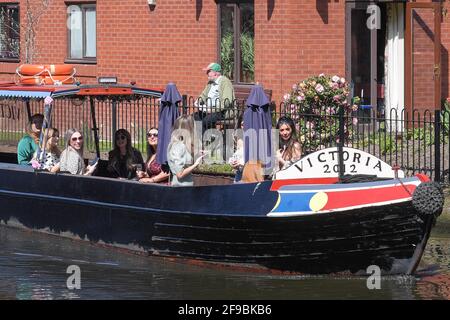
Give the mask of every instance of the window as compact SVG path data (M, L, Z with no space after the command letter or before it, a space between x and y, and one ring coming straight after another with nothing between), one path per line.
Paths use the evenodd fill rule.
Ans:
M68 10L68 60L75 62L79 61L84 63L89 62L96 62L96 4L81 4L79 5L69 5Z
M0 60L5 61L16 61L19 59L20 49L20 36L19 13L19 9L18 4L0 4Z
M217 0L218 4L219 28L219 56L223 70L223 74L235 83L250 83L254 82L254 0L241 1L233 0Z

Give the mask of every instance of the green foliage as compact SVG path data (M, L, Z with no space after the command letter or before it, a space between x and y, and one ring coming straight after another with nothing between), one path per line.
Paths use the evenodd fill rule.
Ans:
M254 36L251 32L247 31L240 34L240 41L241 59L243 79L239 79L244 82L254 82ZM222 74L230 79L234 79L233 75L234 63L235 63L234 56L235 52L234 43L234 36L233 32L229 31L222 36L221 41L221 58Z
M231 32L227 32L222 36L221 43L221 58L222 74L229 78L229 79L233 79L232 74L233 76L234 60L234 48L233 33Z
M379 146L381 154L383 154L383 155L396 152L397 148L397 144L395 138L390 135L386 135L388 136L383 136L380 140Z
M254 36L249 32L242 33L240 38L241 46L241 59L242 67L243 79L240 79L244 82L254 82Z
M442 103L441 120L442 128L445 130L443 131L448 134L443 134L446 136L447 136L450 131L450 98L446 98L448 99L443 99Z
M415 140L423 142L426 146L434 145L435 140L434 129L434 128L435 127L431 126L427 128L419 128L421 127L407 130L407 135L406 135L408 140Z
M230 174L234 173L232 168L230 164L200 164L195 171L198 172L206 173L225 174Z

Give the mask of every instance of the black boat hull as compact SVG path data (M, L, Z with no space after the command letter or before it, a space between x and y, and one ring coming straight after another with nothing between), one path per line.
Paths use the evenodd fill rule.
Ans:
M289 217L270 217L266 215L277 201L277 193L270 190L270 182L252 185L182 188L147 185L132 182L98 178L46 173L0 167L0 224L57 235L159 256L184 258L224 263L252 265L272 269L305 273L364 272L371 265L377 265L386 273L412 273L420 258L434 220L433 216L421 216L409 202L324 214Z

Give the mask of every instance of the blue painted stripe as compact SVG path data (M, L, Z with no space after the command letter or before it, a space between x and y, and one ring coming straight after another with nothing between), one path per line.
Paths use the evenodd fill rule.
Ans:
M273 213L280 212L284 212L311 211L310 204L311 198L317 193L304 193L300 194L290 193L280 194L280 198L279 205L272 211Z

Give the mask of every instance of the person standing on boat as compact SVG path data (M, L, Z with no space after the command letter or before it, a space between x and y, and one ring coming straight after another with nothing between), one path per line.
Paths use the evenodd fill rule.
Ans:
M146 183L156 183L167 184L169 177L169 173L162 169L162 165L158 164L156 161L156 155L158 144L158 129L153 127L147 132L147 160L144 166L144 171L138 171L137 175L139 179L139 182Z
M224 117L228 118L232 117L233 110L233 105L235 97L234 90L232 83L227 77L221 74L221 66L217 63L210 63L207 67L202 70L207 72L208 82L200 96L195 103L199 110L199 111L194 114L195 120L201 120L203 125L203 131L214 126L216 122L224 119Z
M169 167L172 174L173 175L171 183L172 186L193 186L193 178L192 171L201 163L202 159L205 155L201 154L193 164L194 154L194 119L192 115L183 115L176 120L174 124L171 136L171 140L168 147L167 155Z
M108 164L107 169L109 176L113 178L132 179L137 178L136 172L142 170L144 163L143 158L139 150L132 147L131 134L125 129L118 129L115 134L115 146L113 150L109 152Z
M83 136L81 132L76 129L72 128L67 130L65 137L66 139L66 148L61 154L60 171L78 175L92 175L97 165L89 166L85 167L83 156L83 151L84 147L83 140Z
M18 164L25 165L30 165L30 161L32 160L33 156L38 149L40 136L44 119L44 115L40 114L34 114L31 118L30 122L28 123L26 135L19 141L17 152L17 156Z
M283 116L278 120L276 128L278 129L279 133L279 145L281 149L277 150L276 157L278 165L275 167L275 171L286 169L296 162L301 158L302 151L300 143L297 139L296 128L293 120L289 117Z

